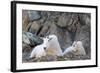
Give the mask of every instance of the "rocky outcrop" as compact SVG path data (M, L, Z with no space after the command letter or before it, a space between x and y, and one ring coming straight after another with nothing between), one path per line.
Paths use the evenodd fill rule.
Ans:
M41 27L40 23L39 25L36 21L33 22L29 24L31 24L29 30L28 31L35 35L37 35L39 30Z
M70 26L72 23L73 22L72 17L72 13L62 13L58 18L58 19L57 25L60 27L65 27L63 28Z
M23 13L23 17L22 26L24 27L22 27L24 31L28 31L28 27L29 21L28 14L24 14L24 11Z
M23 19L22 17L23 23L23 31L31 33L33 35L30 39L31 45L35 43L37 45L42 43L44 41L40 39L42 38L40 37L44 37L51 34L55 34L58 38L58 40L60 44L60 46L63 51L70 46L71 46L74 41L82 41L84 49L85 49L86 53L86 58L85 56L80 58L75 56L71 59L90 59L91 57L91 14L89 13L81 13L65 12L60 12L44 11L35 11L27 10L23 10ZM67 58L70 59L72 58Z
M32 10L28 11L29 21L31 21L38 20L40 17L39 12L35 11L30 11Z

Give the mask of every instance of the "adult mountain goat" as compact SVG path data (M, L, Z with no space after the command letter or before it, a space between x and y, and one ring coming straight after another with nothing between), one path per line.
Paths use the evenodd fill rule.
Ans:
M48 55L57 56L62 56L62 51L60 47L60 45L58 41L58 39L56 35L50 35L45 38L49 39L47 45L46 52Z
M72 44L73 45L67 48L66 49L63 53L63 55L67 54L71 52L72 53L75 55L86 55L86 53L81 41L76 41Z
M40 58L40 57L48 55L55 56L62 56L62 51L59 44L58 39L56 35L48 35L50 36L46 36L46 38L43 38L43 44L39 45L38 45L34 48L33 49L30 55L30 58L37 57L35 58Z

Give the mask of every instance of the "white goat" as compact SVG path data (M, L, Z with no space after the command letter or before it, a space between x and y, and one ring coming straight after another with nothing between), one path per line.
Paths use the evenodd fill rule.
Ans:
M57 56L62 56L62 51L59 44L58 39L56 35L50 35L45 38L49 39L47 45L46 52L48 55Z
M33 49L31 53L29 58L33 58L33 57L37 58L41 58L42 56L46 56L45 47L46 49L46 43L49 41L45 38L43 38L43 44L38 45L34 48Z
M71 45L73 46L68 47L63 53L63 55L68 54L70 52L76 55L86 55L86 53L81 41L76 41Z
M40 58L40 57L48 55L55 56L62 56L62 51L59 44L58 39L56 36L57 35L50 35L45 38L43 38L43 42L44 40L43 44L39 45L34 48L33 49L30 55L30 58L37 57L35 58ZM45 48L45 49L44 50L44 48Z

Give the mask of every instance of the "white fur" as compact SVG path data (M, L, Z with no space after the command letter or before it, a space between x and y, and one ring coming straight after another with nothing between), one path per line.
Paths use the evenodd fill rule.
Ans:
M49 55L58 56L62 56L62 51L59 44L58 39L56 35L50 35L46 37L49 39L47 45L46 53Z
M34 58L33 57L37 58L41 58L42 56L46 56L46 51L45 53L44 47L46 47L47 39L45 38L43 38L43 42L44 40L43 44L41 44L37 46L34 48L33 49L30 55L30 58Z
M59 44L57 37L54 35L50 35L45 38L43 38L43 42L44 40L43 44L39 45L34 48L33 49L30 55L30 58L34 57L39 58L43 56L49 55L58 56L62 56L62 51ZM46 50L44 50L44 47L46 47Z
M86 55L86 53L81 41L76 41L71 45L73 46L68 47L63 53L63 55L68 54L70 52L76 55Z
M66 53L72 52L73 48L74 50L73 46L71 46L66 49L65 50L63 53L63 55L68 54Z

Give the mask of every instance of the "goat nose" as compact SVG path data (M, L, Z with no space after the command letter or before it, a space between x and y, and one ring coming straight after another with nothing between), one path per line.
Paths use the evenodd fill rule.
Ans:
M44 50L46 50L46 47L44 47Z

